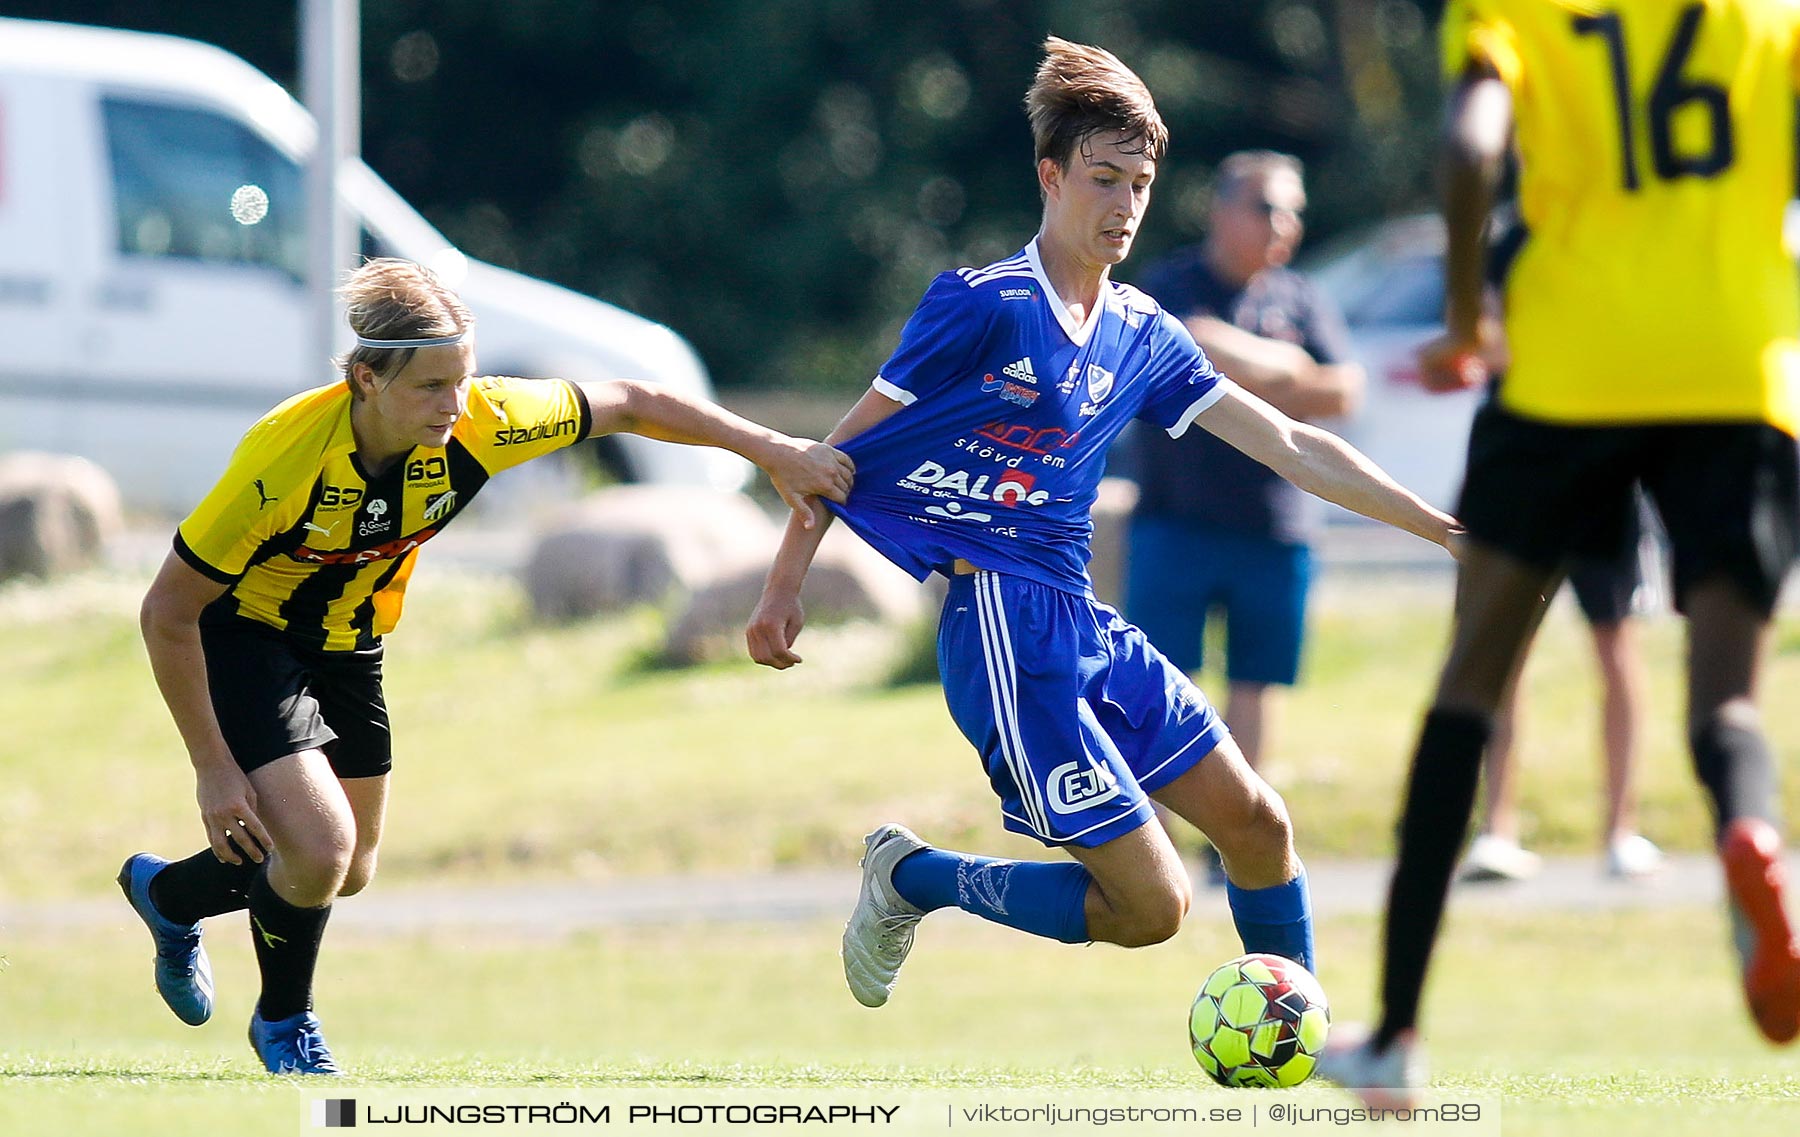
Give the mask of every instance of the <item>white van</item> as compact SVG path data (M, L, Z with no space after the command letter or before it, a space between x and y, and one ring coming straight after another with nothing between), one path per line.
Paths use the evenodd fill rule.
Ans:
M1358 358L1369 374L1358 413L1342 425L1342 434L1399 481L1442 509L1454 509L1460 491L1471 424L1486 391L1431 392L1423 386L1416 356L1419 347L1443 332L1445 228L1438 214L1402 216L1349 235L1309 255L1303 268L1317 287L1336 302L1344 314Z
M316 137L312 119L276 82L219 48L173 37L0 18L0 452L29 449L74 453L93 459L115 476L129 506L181 515L211 487L241 432L282 398L333 378L327 361L309 358L303 161ZM351 163L339 189L362 228L363 252L412 258L439 271L476 314L481 371L592 380L633 376L710 398L711 384L697 355L674 331L591 298L464 257L366 166ZM750 468L733 454L625 436L604 439L607 461L629 480L742 487ZM270 201L266 216L248 226L233 219L232 196L242 186L259 187Z

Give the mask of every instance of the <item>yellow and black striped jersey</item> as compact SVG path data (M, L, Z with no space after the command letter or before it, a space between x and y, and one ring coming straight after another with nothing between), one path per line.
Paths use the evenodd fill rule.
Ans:
M327 650L366 649L397 624L416 551L464 508L492 474L587 438L591 427L590 409L579 387L566 381L484 377L473 380L466 411L443 448L417 448L377 476L368 476L358 461L350 422L351 392L343 382L300 393L274 409L245 434L220 482L178 528L174 549L187 565L230 588L208 611L209 617L234 613L284 630L310 646Z
M1450 0L1443 31L1444 64L1453 83L1472 58L1493 66L1512 92L1519 165L1519 208L1529 236L1506 281L1506 324L1512 360L1500 397L1509 410L1545 420L1583 423L1760 419L1794 431L1800 364L1800 282L1782 242L1784 210L1794 191L1796 50L1800 34L1800 0Z

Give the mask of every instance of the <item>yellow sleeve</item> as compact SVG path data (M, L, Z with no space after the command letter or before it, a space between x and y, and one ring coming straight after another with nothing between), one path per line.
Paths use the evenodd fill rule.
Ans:
M1484 62L1493 68L1510 89L1517 90L1523 69L1516 33L1511 23L1494 9L1498 6L1489 0L1451 0L1446 9L1440 35L1444 77L1453 86L1471 62Z
M253 555L270 538L293 527L305 511L311 487L311 477L295 482L295 454L281 446L271 445L274 426L267 419L244 436L218 483L179 526L175 540L176 553L190 566L218 583L233 584L246 570ZM316 467L307 466L308 474L316 473Z
M526 379L506 377L485 377L475 380L464 422L458 426L457 434L486 471L498 472L586 439L591 428L591 413L584 395L576 384L562 379Z

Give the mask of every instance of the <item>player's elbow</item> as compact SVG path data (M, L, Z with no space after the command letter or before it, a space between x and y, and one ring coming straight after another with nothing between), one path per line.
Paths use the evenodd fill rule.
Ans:
M148 592L139 606L139 627L142 638L147 642L152 640L159 625L161 616L157 597L155 591Z
M186 606L165 590L154 585L146 594L140 606L139 615L140 634L147 645L163 641L178 633L182 627L197 622L197 614L188 612Z

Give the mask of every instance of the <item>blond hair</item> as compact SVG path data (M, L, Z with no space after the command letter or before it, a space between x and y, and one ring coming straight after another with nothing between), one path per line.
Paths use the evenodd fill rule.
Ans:
M358 336L380 340L421 339L465 333L473 329L474 316L453 292L423 265L397 258L372 258L348 277L339 292L346 305L348 323ZM383 380L391 379L411 358L416 348L374 348L358 345L339 361L346 380L355 364L366 364Z
M1049 158L1066 170L1073 155L1096 134L1110 132L1123 133L1125 143L1138 143L1134 151L1158 161L1167 150L1169 135L1145 83L1115 56L1100 48L1048 36L1044 42L1044 56L1023 102L1032 128L1037 160Z

